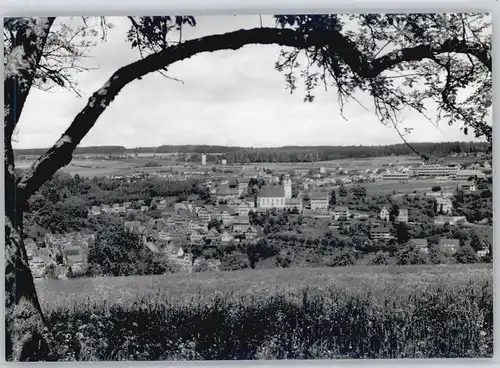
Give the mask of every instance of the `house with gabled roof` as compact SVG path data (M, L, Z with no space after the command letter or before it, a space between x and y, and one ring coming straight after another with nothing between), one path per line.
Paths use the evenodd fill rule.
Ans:
M400 209L398 215L396 219L397 221L403 223L407 223L408 221L408 209L404 208Z
M191 232L189 240L191 244L197 244L202 242L203 238L202 234L198 231L194 231L192 232Z
M390 233L390 229L385 227L379 227L375 228L372 228L370 231L370 235L371 239L376 240L387 239L391 239L392 237Z
M208 212L206 208L201 208L198 212L198 216L201 220L205 222L209 222L211 220L211 216L209 212Z
M350 212L348 207L346 206L337 206L334 208L333 215L334 219L338 221L339 220L347 220L350 216Z
M325 211L325 213L328 209L329 203L329 194L326 192L324 192L315 191L310 194L310 202L311 210L314 211Z
M248 187L249 181L249 179L245 178L239 178L238 181L238 196L245 194Z
M182 202L180 203L175 203L174 205L174 209L177 213L180 210L188 210L187 206L183 203Z
M237 185L236 187L232 187L231 188L229 184L221 184L216 194L217 201L218 200L222 200L235 199L239 197L239 191Z
M69 246L71 247L66 247L62 250L63 252L63 256L65 259L66 263L70 268L72 272L77 273L82 271L86 262L86 258L84 254L84 250L78 246Z
M238 206L238 216L248 216L250 211L250 207L249 206L246 202L242 201Z
M255 227L251 225L248 225L247 228L243 231L241 232L245 234L245 239L250 240L254 240L258 237L258 233Z
M166 219L166 221L165 225L168 227L173 227L175 226L175 222L173 218L171 217L170 217Z
M233 236L227 231L223 231L221 235L221 242L224 244L226 244L232 241L233 240Z
M242 232L250 225L249 218L248 216L239 216L235 218L233 222L233 231L236 232Z
M243 197L243 201L249 206L250 209L257 207L255 205L255 201L254 197L246 197L244 199Z
M426 238L413 238L415 239L410 239L407 244L407 246L416 251L420 253L427 254L429 251L428 246L428 242Z
M386 207L383 207L380 212L379 215L380 219L383 221L389 221L389 212Z
M211 241L211 243L216 243L220 241L221 236L217 229L214 227L212 227L208 232L208 233L205 238Z
M458 252L460 245L459 239L440 239L439 244L439 250L444 254L448 256L451 256Z
M172 240L172 236L170 232L164 230L160 230L158 233L157 238L159 241L166 242L168 243L169 242Z
M221 211L217 209L214 209L210 211L212 221L214 219L218 221L221 221L222 219L222 213Z

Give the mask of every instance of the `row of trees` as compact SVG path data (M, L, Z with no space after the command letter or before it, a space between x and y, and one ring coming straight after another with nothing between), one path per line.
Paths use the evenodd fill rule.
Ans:
M413 150L404 144L395 144L380 146L309 146L262 148L254 148L219 146L203 145L164 145L157 147L147 147L128 149L122 146L77 147L74 154L106 154L110 155L144 153L188 153L197 154L192 157L192 161L199 161L199 155L203 153L211 154L218 163L223 157L232 162L305 162L350 158L364 158L369 157L414 155ZM490 146L482 142L447 142L431 143L415 143L411 145L420 152L432 156L448 156L455 153L489 152ZM15 155L39 155L44 153L45 149L17 149Z

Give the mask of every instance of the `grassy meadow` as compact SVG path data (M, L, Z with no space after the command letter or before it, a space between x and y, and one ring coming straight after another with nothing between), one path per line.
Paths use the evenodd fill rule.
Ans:
M160 360L289 359L397 358L491 357L493 349L492 265L444 265L440 266L393 266L302 269L297 268L190 274L62 280L36 280L36 286L52 333L50 337L57 360Z

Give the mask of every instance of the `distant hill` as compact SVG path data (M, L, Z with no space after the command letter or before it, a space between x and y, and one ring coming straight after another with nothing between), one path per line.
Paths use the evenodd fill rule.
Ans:
M164 145L156 147L147 147L127 148L123 146L103 146L79 147L75 150L75 154L84 154L109 155L143 153L170 153L193 154L198 155L202 153L217 155L226 158L231 162L301 162L322 161L345 158L361 158L365 157L416 155L406 144L395 144L380 146L291 146L258 148L229 146L205 145ZM434 156L443 156L455 153L491 152L491 145L487 143L469 142L442 142L436 143L428 142L410 143L419 153ZM48 149L14 149L15 155L40 155Z

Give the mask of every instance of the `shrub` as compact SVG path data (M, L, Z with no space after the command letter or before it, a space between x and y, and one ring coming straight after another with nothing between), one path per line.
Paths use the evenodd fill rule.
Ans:
M176 304L172 300L142 299L131 305L80 305L49 311L47 320L51 333L51 344L57 360L207 360L385 358L481 358L493 357L493 300L491 283L485 280L471 280L456 287L447 285L418 288L403 296L393 295L391 288L383 295L372 296L370 292L349 295L338 289L324 290L319 293L312 289L300 289L294 294L278 294L254 298L232 299L228 294L207 298L200 296L186 305Z

